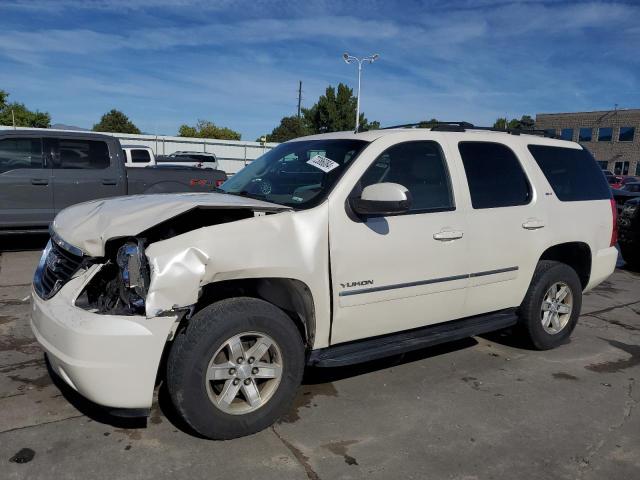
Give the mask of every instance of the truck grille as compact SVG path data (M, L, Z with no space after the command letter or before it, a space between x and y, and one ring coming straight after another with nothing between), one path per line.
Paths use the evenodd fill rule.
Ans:
M39 296L44 299L48 299L55 295L59 289L63 286L82 265L83 257L75 254L64 248L54 241L50 240L44 251L34 277L34 289Z

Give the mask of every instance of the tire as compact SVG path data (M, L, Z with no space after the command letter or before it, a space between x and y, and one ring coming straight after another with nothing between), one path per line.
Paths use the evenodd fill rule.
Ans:
M210 439L230 439L255 433L271 425L289 410L301 382L305 363L305 350L299 330L285 313L270 303L255 298L239 297L219 301L198 312L189 322L188 326L178 334L170 351L167 364L167 389L178 414L199 434ZM242 361L232 357L249 354L253 351L257 358L249 366L250 356ZM274 343L261 355L251 348L269 344ZM207 372L222 377L207 381ZM276 380L279 366L280 375ZM251 345L253 336L256 341Z
M575 270L563 263L545 260L539 262L534 273L530 286L518 311L520 333L533 348L540 350L546 350L554 348L566 342L575 327L580 313L582 298L582 288L580 280ZM570 312L566 314L566 307L562 307L557 302L562 293L552 296L554 285L557 292L566 292L561 288L565 286L569 289L561 304L565 305L570 302ZM547 317L543 309L547 309ZM558 317L553 317L555 312ZM554 301L544 301L550 299Z

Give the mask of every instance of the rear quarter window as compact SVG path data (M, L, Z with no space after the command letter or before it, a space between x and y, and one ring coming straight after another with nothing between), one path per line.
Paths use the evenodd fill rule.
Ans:
M528 145L529 150L550 184L557 198L562 201L576 201L599 200L611 198L611 193L605 177L593 157L587 150L541 145Z

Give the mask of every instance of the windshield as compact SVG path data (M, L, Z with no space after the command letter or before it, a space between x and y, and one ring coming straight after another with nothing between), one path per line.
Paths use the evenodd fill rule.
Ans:
M269 151L226 181L220 188L227 193L248 196L296 208L309 208L318 204L323 200L346 169L358 154L363 150L368 142L358 140L334 139L332 140L313 140L284 143Z

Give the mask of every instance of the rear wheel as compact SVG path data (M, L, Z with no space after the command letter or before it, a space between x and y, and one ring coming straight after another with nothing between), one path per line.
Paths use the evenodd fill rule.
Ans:
M262 300L251 298L233 298L218 302L207 307L194 316L185 330L176 337L168 359L167 378L168 391L177 411L191 427L203 436L214 439L229 439L254 433L269 426L288 411L301 381L304 367L304 347L299 331L288 316L278 308Z
M526 295L518 311L520 319L520 331L533 347L542 350L551 349L565 342L575 327L580 313L582 297L582 288L578 275L572 268L565 264L553 261L539 262Z

